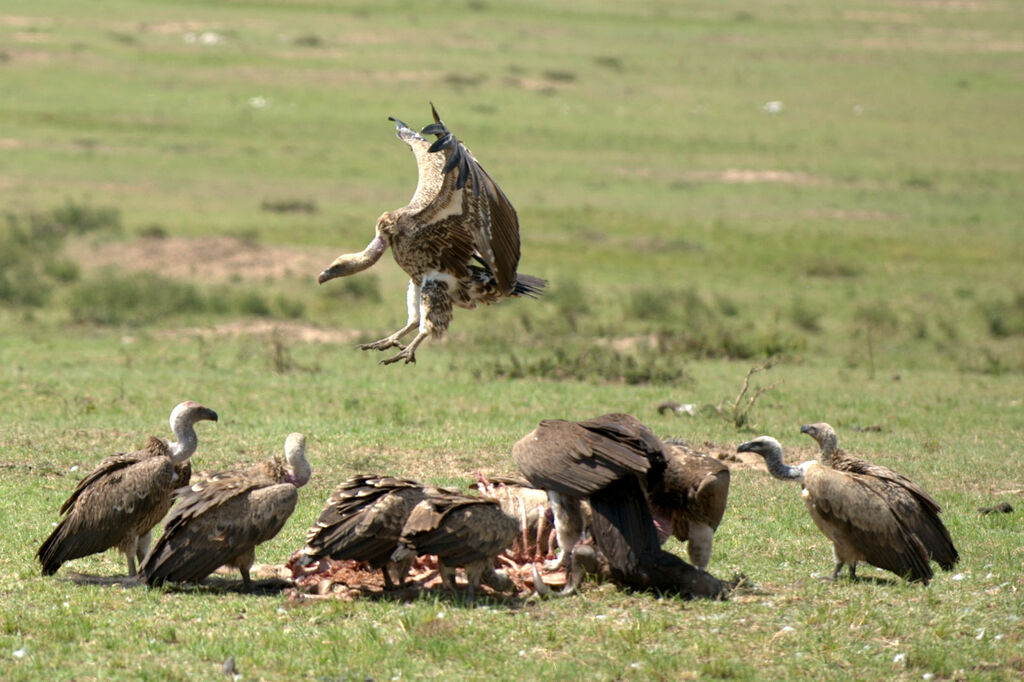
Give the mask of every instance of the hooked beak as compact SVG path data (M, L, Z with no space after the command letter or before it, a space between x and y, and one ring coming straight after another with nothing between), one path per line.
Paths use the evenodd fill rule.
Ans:
M340 256L318 275L318 283L321 284L332 279L357 273L368 268L378 261L385 250L387 242L378 234L363 251L355 254L347 254Z

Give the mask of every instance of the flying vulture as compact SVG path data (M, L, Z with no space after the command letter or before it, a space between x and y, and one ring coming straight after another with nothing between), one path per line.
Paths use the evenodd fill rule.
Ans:
M140 566L140 573L147 583L153 586L166 582L199 582L223 564L240 570L245 591L251 589L249 570L255 560L255 547L271 539L280 531L296 506L299 488L309 481L312 472L305 456L305 437L293 432L286 438L284 459L278 456L244 469L214 474L206 477L200 482L176 491L178 500L165 525L164 533Z
M151 529L160 521L171 507L173 490L189 483L191 472L189 459L196 449L198 440L193 424L202 420L218 421L216 412L191 401L176 405L168 421L177 441L168 443L151 435L142 450L109 456L81 481L59 510L65 517L37 551L44 575L53 575L64 562L104 551L114 546L127 556L129 577L136 576L135 559L142 560L149 546Z
M382 363L415 362L415 350L429 336L442 337L452 320L452 305L470 309L481 303L490 304L506 296L538 296L546 284L544 280L516 272L520 255L519 227L516 212L507 197L460 140L448 130L431 105L435 123L424 128L421 134L438 136L432 144L396 118L396 136L411 148L418 164L418 185L408 205L381 215L376 224L375 237L361 253L341 255L318 276L319 283L357 273L375 264L389 245L397 263L410 277L407 297L408 319L407 325L386 338L360 346L364 350L384 350L397 346L401 351ZM402 345L402 338L418 327L418 333L408 346Z

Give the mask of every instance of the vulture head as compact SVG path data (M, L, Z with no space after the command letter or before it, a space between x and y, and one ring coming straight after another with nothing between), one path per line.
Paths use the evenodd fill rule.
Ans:
M377 221L374 238L363 251L353 254L343 254L336 259L324 270L318 275L318 283L322 284L332 279L350 275L360 272L370 267L378 261L386 249L388 243L387 239L394 231L397 221L396 212L385 212Z
M299 433L290 433L286 440L285 447L285 454L289 475L289 481L297 487L302 487L311 479L311 468L305 457L305 436Z
M197 446L198 441L194 428L194 424L203 420L218 421L218 416L216 412L193 401L186 401L179 404L172 410L169 421L171 428L178 442L171 444L172 456L176 463L183 461L193 454Z
M760 436L752 440L741 444L737 448L737 452L752 452L762 456L765 460L769 473L774 477L785 480L803 480L804 468L786 465L783 461L783 450L779 442L771 436Z
M805 433L811 437L818 443L821 448L822 455L827 457L837 449L837 437L833 428L829 424L822 422L809 424L801 426L801 433Z

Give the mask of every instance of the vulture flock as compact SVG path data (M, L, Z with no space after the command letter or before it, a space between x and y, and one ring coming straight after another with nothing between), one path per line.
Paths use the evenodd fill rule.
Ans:
M581 421L546 419L510 447L518 475L479 477L477 494L386 475L358 474L339 484L307 534L305 545L287 561L296 585L312 584L342 563L354 574L380 576L385 591L406 589L411 582L422 587L437 576L446 590L456 591L458 569L463 569L467 600L486 587L497 593L532 591L540 595L565 596L578 592L588 574L629 590L648 590L687 597L725 598L735 585L708 573L715 534L725 515L731 472L724 463L677 440L660 438L631 414L612 413ZM193 474L190 461L198 446L195 424L219 418L212 409L186 400L169 415L174 441L150 436L142 450L108 456L83 478L59 510L64 517L37 551L44 575L54 575L65 562L114 548L125 554L129 579L155 587L167 583L200 583L220 567L238 570L247 591L257 546L277 536L297 506L299 489L311 479L304 435L292 432L286 439L283 455L236 470ZM427 337L443 335L452 320L452 305L471 308L507 297L540 295L547 282L517 272L520 250L517 215L507 197L431 107L434 121L421 134L437 136L432 143L395 118L397 137L411 148L418 167L418 184L409 205L380 215L373 240L361 253L342 255L319 274L319 283L366 270L390 247L399 266L409 275L407 325L362 350L400 349L382 363L415 362L415 352ZM959 558L935 500L919 486L893 470L843 453L829 424L819 423L801 427L820 447L820 459L793 466L784 463L781 443L766 435L741 444L737 451L760 454L773 477L798 482L813 522L833 543L835 580L845 564L853 580L857 563L867 562L913 582L933 579L932 561L949 571ZM688 561L662 547L672 535L686 545ZM162 535L151 548L151 531L162 522ZM407 346L402 340L415 329L416 334Z

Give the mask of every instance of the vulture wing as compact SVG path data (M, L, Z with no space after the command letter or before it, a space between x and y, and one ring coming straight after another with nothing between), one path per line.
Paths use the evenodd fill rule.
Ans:
M378 568L386 563L397 544L406 521L413 508L423 499L425 493L421 485L408 479L367 476L357 476L343 483L331 496L317 521L307 535L307 554L314 557L329 556L336 559L352 559L370 562L373 567Z
M805 499L812 516L823 532L836 543L850 546L870 564L913 580L929 581L933 575L925 548L893 506L883 490L869 477L836 471L820 466L811 466L805 473Z
M610 421L601 428L587 428L588 421L579 423L560 420L543 420L540 425L513 446L513 457L520 470L533 486L576 497L586 496L625 476L643 476L650 466L645 449L638 449L636 444L646 442L643 438L630 437L621 425L613 426Z
M946 570L951 570L959 557L948 530L939 517L941 509L937 502L917 484L890 468L839 452L831 457L830 466L837 470L865 476L872 480L872 486L885 496L897 516L902 519L923 544L930 558L936 561Z
M257 545L274 537L281 529L295 508L298 497L297 489L290 483L278 483L263 487L239 486L237 494L228 496L219 488L215 500L205 504L196 499L183 498L187 508L182 514L176 507L174 517L168 524L164 534L144 561L141 571L149 585L158 585L166 581L179 582L198 582L222 565L232 563L236 558L252 552ZM194 497L203 497L201 492Z
M44 575L54 574L65 561L101 552L117 545L129 535L144 533L153 527L167 511L176 476L171 458L158 456L167 451L166 443L152 437L145 450L114 455L103 460L99 466L81 481L60 511L68 514L39 548L37 555L43 566Z
M477 256L494 275L502 293L508 295L514 290L520 251L518 220L514 207L499 187L476 160L466 146L449 131L431 105L435 122L422 130L423 134L434 134L438 139L423 154L419 136L401 124L397 135L413 148L419 167L419 184L409 208L416 208L421 229L428 230L433 223L441 223L456 241L468 240L475 250Z
M403 530L400 544L418 554L434 554L450 566L460 566L494 557L512 544L519 532L518 523L502 511L499 504L493 500L462 495L441 493L433 495L419 502L410 515Z

